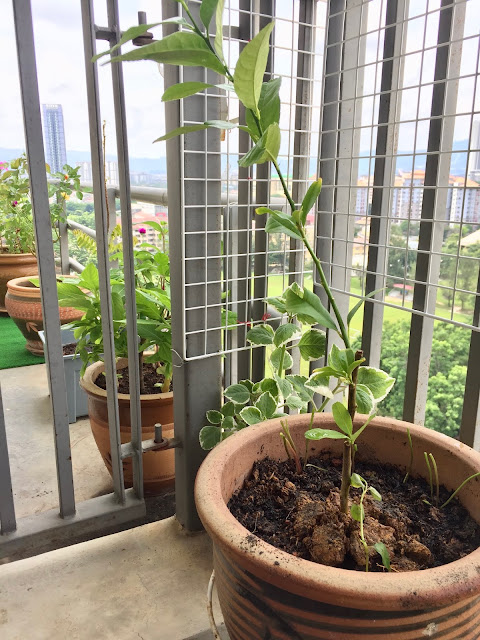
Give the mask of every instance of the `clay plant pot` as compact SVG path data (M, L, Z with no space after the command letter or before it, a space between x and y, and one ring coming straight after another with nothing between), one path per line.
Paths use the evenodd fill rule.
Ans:
M11 254L7 252L0 251L0 313L6 313L5 302L5 298L7 290L7 282L13 279L25 276L38 274L38 268L37 259L34 255L29 253L25 254Z
M480 638L480 549L454 562L436 568L404 573L363 573L321 565L295 557L266 543L240 525L227 508L228 500L250 474L254 461L268 457L284 461L286 454L280 436L280 420L272 420L244 429L225 440L208 455L198 473L196 481L196 504L201 519L214 544L214 567L221 608L231 640L305 640L309 639L350 640L364 639L417 640L430 637L451 640ZM358 440L358 455L364 460L392 463L404 470L409 464L410 451L405 430L410 429L414 447L413 473L425 477L424 451L433 453L439 469L440 482L451 490L455 489L469 476L480 471L480 455L467 446L436 432L393 419L375 418ZM462 503L476 521L480 523L480 483L478 478L469 482L459 494ZM300 451L304 449L304 433L309 427L310 415L293 415L288 418L290 430ZM322 440L311 443L313 451L330 451L336 455L340 455L342 443L338 440ZM335 428L331 414L321 414L315 418L315 427ZM356 419L356 428L363 424Z
M88 396L88 413L94 438L98 448L108 470L112 475L112 468L107 406L107 392L97 386L95 382L99 375L105 371L104 362L96 362L87 368L80 384ZM159 423L163 425L163 438L173 438L173 392L141 395L142 435L142 440L154 439L154 424ZM174 449L159 451L151 451L143 453L143 466L144 490L147 495L154 495L158 493L164 488L174 484ZM129 394L118 393L118 397L120 421L121 443L131 441L130 398ZM131 487L133 483L132 459L128 458L123 461L124 478L126 487ZM117 361L117 372L127 367L128 359L122 358Z
M38 333L43 330L43 315L42 310L40 288L36 287L30 282L30 278L35 278L35 273L30 275L10 280L7 284L7 293L5 297L6 310L26 339L26 349L35 355L44 356L43 344ZM84 312L71 307L59 307L60 324L67 324L82 317Z

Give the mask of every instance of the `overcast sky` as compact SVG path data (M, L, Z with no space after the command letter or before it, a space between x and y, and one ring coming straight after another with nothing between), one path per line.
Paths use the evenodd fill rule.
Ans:
M89 146L83 49L79 0L32 0L41 102L63 104L67 149L88 152ZM163 144L152 145L152 141L165 132L162 102L163 81L155 62L125 63L124 68L130 152L131 157L158 157L165 153ZM15 148L24 146L11 0L2 0L0 10L0 41L2 45L2 63L0 67L0 84L3 94L0 103L0 147ZM419 83L419 71L422 67L422 54L413 52L420 50L425 37L425 47L434 46L437 37L439 0L411 0L409 26L406 44L405 72L405 87ZM160 0L119 0L122 29L137 23L137 10L146 10L148 22L161 21ZM401 119L415 118L418 110L419 117L429 117L431 85L418 94L418 88L403 92ZM113 109L110 85L110 67L100 67L102 116L107 122L107 152L114 154ZM480 109L480 84L472 75L460 81L457 111L469 113L475 102L475 109ZM461 74L467 76L477 71L478 38L464 41ZM480 0L468 0L466 7L465 36L478 34L480 26ZM368 31L378 28L380 16L385 6L384 0L372 0L368 5ZM412 147L414 124L405 124L400 126L399 149L404 151ZM366 63L376 63L379 35L372 33L366 37ZM294 34L287 23L277 20L276 31L277 42L289 46ZM374 66L365 68L365 94L378 90L379 76ZM291 59L289 52L279 50L276 54L276 73L289 73ZM428 50L423 59L423 82L433 79L435 53ZM471 117L457 118L455 139L468 139ZM362 124L372 123L373 99L365 99L362 108ZM105 0L95 0L96 24L106 24ZM418 127L417 149L425 149L429 124L425 122ZM284 18L291 13L291 0L278 0L277 7ZM362 134L361 150L369 149L371 133L366 129ZM283 108L281 125L286 129L293 120ZM282 82L283 100L288 99L288 83ZM427 7L432 12L425 25L424 17L414 18L424 13ZM318 127L319 109L314 114L314 129ZM105 49L107 44L98 42L98 51ZM317 76L322 67L321 60L317 64ZM323 19L323 7L319 14L319 21ZM235 140L230 133L232 150Z

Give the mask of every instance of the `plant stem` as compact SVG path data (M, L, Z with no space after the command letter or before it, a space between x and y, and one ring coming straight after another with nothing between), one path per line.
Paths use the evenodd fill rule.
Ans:
M480 472L476 472L478 473L473 474L466 479L461 484L452 494L441 506L441 508L443 508L449 504L450 502L465 485L471 480L477 477L480 477Z
M341 482L340 499L340 508L341 512L347 514L348 512L349 491L351 479L351 464L352 460L351 451L351 443L346 439L343 444L342 478Z

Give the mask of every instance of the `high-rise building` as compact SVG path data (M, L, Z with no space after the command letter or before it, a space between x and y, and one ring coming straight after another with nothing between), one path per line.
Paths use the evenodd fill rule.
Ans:
M46 160L52 173L60 172L67 161L65 139L63 113L62 106L58 104L42 104L43 126L43 131L46 153Z
M470 146L471 150L469 156L468 175L470 179L475 181L479 184L480 180L480 120L476 119L473 123L472 130L471 142Z

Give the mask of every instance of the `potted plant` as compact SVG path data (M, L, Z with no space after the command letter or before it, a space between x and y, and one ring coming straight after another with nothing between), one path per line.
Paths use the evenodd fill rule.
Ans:
M154 439L154 424L162 423L164 437L173 437L173 393L171 389L172 372L170 296L168 255L152 245L142 243L135 246L136 301L138 314L137 323L139 346L139 360L132 365L140 367L142 424L143 439ZM57 284L60 306L74 306L83 312L82 317L71 323L77 343L76 352L83 363L80 384L88 397L88 412L94 437L105 464L111 473L111 461L104 365L102 361L103 347L98 271L91 262L76 279ZM111 254L112 259L120 259L120 267L111 270L111 282L115 352L117 357L118 387L118 396L122 442L129 442L131 433L128 371L127 348L124 275L121 250ZM162 451L148 451L143 455L145 491L154 493L174 480L174 451L170 449ZM131 460L124 460L125 485L131 486L133 481Z
M326 327L341 340L341 348L333 344L325 365L308 377L285 375L287 349L294 334L288 322L275 331L266 325L253 328L248 337L252 343L271 345L272 376L255 384L247 380L226 389L226 403L207 414L210 423L200 436L205 447L224 439L205 459L196 479L196 502L200 517L214 543L214 565L223 615L231 640L325 638L348 640L371 637L408 640L426 637L477 638L480 615L480 498L479 494L480 454L439 433L400 421L374 417L377 405L395 382L384 372L366 365L361 351L352 349L348 327L362 300L343 318L305 231L306 218L320 194L321 180L313 182L299 206L294 202L276 161L280 146L280 79L263 82L273 24L267 25L241 52L233 75L224 64L221 42L223 3L203 0L200 7L201 25L195 21L184 0L179 0L187 16L178 20L183 30L112 60L149 59L166 63L204 66L223 75L246 109L246 122L239 125L251 135L253 147L239 162L244 167L268 161L277 169L291 212L287 214L260 207L256 213L268 216L266 232L284 233L302 242L312 259L329 302L328 310L313 292L294 284L276 301L285 315ZM207 88L201 83L183 83L167 89L163 100L182 98ZM320 389L327 398L340 394L330 414L321 413L313 392ZM165 137L210 127L229 129L235 124L217 121L185 127L168 133ZM286 415L269 420L287 405L303 409L307 401L314 409L310 414ZM216 11L217 36L212 46L209 35L209 25ZM123 41L138 35L138 28L125 33ZM446 523L447 538L437 536ZM316 337L316 349L323 338Z
M8 280L38 274L32 209L28 171L28 164L25 154L11 161L0 163L0 312L5 312L5 298ZM62 172L51 174L47 164L46 171L55 182L49 182L49 195L52 200L50 207L54 239L58 241L58 221L64 221L63 201L74 192L79 199L84 198L80 186L79 169L65 165Z

